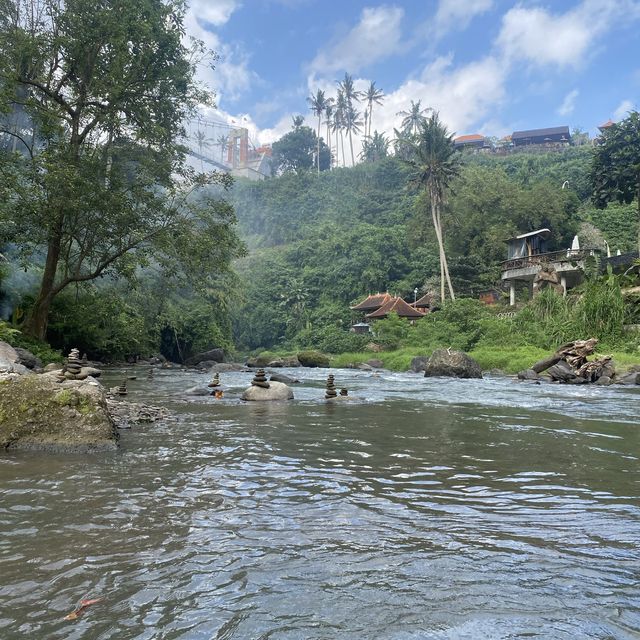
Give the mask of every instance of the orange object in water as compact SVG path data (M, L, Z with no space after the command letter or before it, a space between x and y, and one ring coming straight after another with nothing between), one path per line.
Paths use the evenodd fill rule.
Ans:
M82 599L79 606L72 612L66 616L65 616L64 620L74 620L80 617L85 610L90 606L97 603L101 602L104 598L99 598L95 599Z
M222 390L215 390L213 394L216 399L219 399L223 398L223 394L224 395Z

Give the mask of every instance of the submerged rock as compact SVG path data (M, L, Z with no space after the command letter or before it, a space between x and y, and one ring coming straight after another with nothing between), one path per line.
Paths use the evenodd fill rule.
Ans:
M105 390L92 378L82 381L56 382L52 375L30 375L0 380L0 448L19 448L87 451L92 450L115 449L117 445L117 431L107 409Z
M521 380L533 381L537 381L541 380L541 376L532 369L529 369L521 371L517 374L518 379Z
M197 354L185 360L184 364L188 366L195 366L202 362L207 361L216 362L221 363L224 359L224 350L220 348L216 348L208 351Z
M293 390L284 383L274 381L269 383L269 387L267 388L253 385L246 389L241 396L242 400L251 401L274 401L289 400L294 398Z
M412 359L410 366L410 371L417 373L425 371L427 364L429 360L428 356L417 356Z
M478 363L467 354L461 351L446 349L438 349L433 352L425 368L425 377L434 377L438 376L462 378L482 378L482 371Z
M212 366L209 372L213 374L218 373L225 373L231 371L241 371L245 369L244 365L237 363L219 363Z
M280 382L286 384L295 384L299 383L299 380L284 374L279 373L275 373L270 375L270 382Z

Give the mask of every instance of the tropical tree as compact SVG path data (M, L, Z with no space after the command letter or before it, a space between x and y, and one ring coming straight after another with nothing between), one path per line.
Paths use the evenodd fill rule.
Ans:
M346 164L345 159L344 144L343 131L345 127L347 104L343 91L338 89L334 114L334 119L333 130L336 134L336 142L337 156L341 146L342 162L343 167ZM340 145L337 143L339 139Z
M413 156L409 163L414 170L410 178L411 183L425 192L439 248L441 300L445 301L445 279L448 287L450 298L456 300L450 276L444 245L444 236L441 216L452 181L460 174L460 164L459 155L453 146L453 137L441 121L437 112L433 111L429 117L422 123L413 148Z
M333 124L334 106L334 102L333 98L327 98L327 103L325 107L325 114L326 118L325 122L326 126L327 144L331 152L332 149L331 132ZM331 169L333 158L333 153L330 162L330 167Z
M349 136L351 157L353 167L355 164L355 159L353 145L353 134L359 134L361 130L363 123L360 119L360 112L351 104L349 104L346 111L345 128Z
M204 150L209 148L211 141L207 136L205 132L198 128L195 135L196 143L198 147L198 152L200 157L201 167L202 171L204 171L203 159L204 155Z
M320 144L321 140L320 135L320 131L322 116L327 106L327 98L324 91L318 89L315 95L308 96L307 100L313 113L318 117L317 136L317 146L316 161L318 176L320 173Z
M220 148L220 158L221 162L224 162L224 154L228 146L228 136L224 135L220 135L216 140L215 144Z
M371 136L372 117L373 107L374 104L381 105L383 104L384 92L376 87L373 80L364 94L364 98L367 104L368 116L368 134L365 129L365 135L370 138Z
M417 135L421 130L422 125L426 120L426 114L431 110L428 108L421 108L421 101L414 102L412 99L410 109L407 111L400 111L395 115L403 116L401 127L403 132L410 135Z
M296 117L293 121L292 130L272 144L272 157L274 172L279 174L290 173L305 173L314 166L314 158L318 144L318 140L314 130L300 122L304 118ZM325 170L329 168L330 160L330 151L322 139L319 144L320 154L320 169Z
M345 103L344 114L344 119L345 129L349 136L352 161L352 165L355 163L352 134L359 130L362 124L356 125L359 115L354 106L354 104L360 100L362 93L356 90L352 76L346 73L343 79L339 84L339 88L343 95Z
M607 128L602 135L601 142L595 149L590 171L590 178L593 190L592 199L596 207L602 209L606 208L609 202L616 201L622 204L629 204L637 199L639 225L638 234L638 248L640 256L640 112L632 111L624 120Z
M199 276L195 263L209 253L213 265L224 269L239 247L232 231L233 210L215 198L192 199L195 190L205 182L188 171L181 142L186 134L183 123L193 115L198 104L212 104L212 98L195 83L196 66L209 54L197 42L193 50L185 49L183 20L186 8L184 0L104 0L34 0L26 12L24 0L3 0L0 8L0 111L19 101L24 102L37 144L19 159L13 154L0 158L0 171L11 192L0 204L0 208L17 222L12 239L27 265L45 256L39 288L24 329L40 339L45 336L52 302L67 286L106 276L133 277L138 266L148 263L152 256L170 271ZM218 175L217 184L228 185L228 180Z
M365 138L360 156L363 161L368 162L375 162L388 156L388 152L390 143L389 139L383 134L381 134L376 130L371 138Z

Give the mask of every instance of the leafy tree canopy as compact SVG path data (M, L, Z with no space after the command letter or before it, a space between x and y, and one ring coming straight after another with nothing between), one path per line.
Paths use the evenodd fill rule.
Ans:
M316 134L310 127L303 125L303 118L294 121L293 129L272 145L274 172L280 174L295 172L300 174L314 167L318 146L319 144L320 154L319 170L324 171L330 168L330 150L320 137L319 141Z

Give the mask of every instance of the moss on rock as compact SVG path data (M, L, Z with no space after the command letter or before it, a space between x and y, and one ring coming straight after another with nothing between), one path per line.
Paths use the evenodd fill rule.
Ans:
M14 448L76 450L113 449L117 446L117 431L107 409L105 390L95 383L71 381L60 384L48 375L32 375L12 378L0 385L0 448Z

